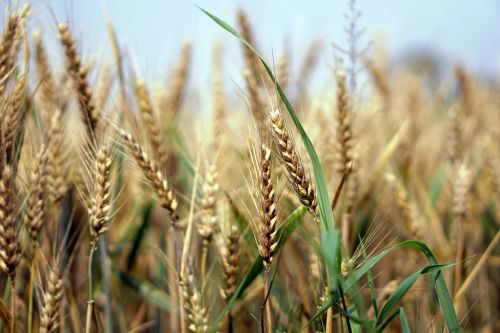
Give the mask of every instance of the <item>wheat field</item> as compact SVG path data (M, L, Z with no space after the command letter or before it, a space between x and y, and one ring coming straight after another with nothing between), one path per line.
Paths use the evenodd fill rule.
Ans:
M328 332L500 332L500 252L500 83L481 80L463 64L458 64L438 83L409 65L394 67L383 53L357 53L354 43L343 55L346 59L327 69L328 83L321 90L311 85L322 41L312 41L298 71L290 65L291 52L286 50L274 60L259 56L259 40L250 17L242 9L236 13L234 27L209 12L205 13L228 39L239 39L244 66L240 74L246 84L238 96L228 94L223 43L213 43L210 83L203 86L207 109L203 116L187 82L197 80L192 70L193 41L178 46L178 59L169 67L167 80L156 82L146 79L127 57L119 35L109 23L109 46L113 56L105 60L84 54L70 22L54 22L53 33L36 31L36 14L28 5L7 8L0 41L0 312L2 332ZM368 77L364 86L356 82L358 68Z

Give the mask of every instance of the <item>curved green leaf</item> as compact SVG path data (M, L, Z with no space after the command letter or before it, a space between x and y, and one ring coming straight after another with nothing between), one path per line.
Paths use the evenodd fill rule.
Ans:
M408 319L404 310L401 306L400 309L400 320L402 331L404 333L411 333L411 330Z
M344 282L344 287L346 292L350 290L362 276L366 274L370 269L388 254L395 249L403 247L408 247L417 249L426 255L428 260L431 265L438 265L437 260L428 246L418 241L411 240L402 242L382 251L378 254L367 260L363 265L353 272ZM450 294L447 288L446 283L439 269L431 274L433 274L434 287L438 296L439 301L443 316L447 325L449 332L460 332L460 327ZM311 322L317 318L334 304L338 304L338 299L330 297L312 317Z

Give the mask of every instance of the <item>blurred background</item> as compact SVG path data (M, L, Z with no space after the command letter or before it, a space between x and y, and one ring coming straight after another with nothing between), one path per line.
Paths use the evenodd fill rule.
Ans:
M167 0L88 0L82 1L60 0L32 1L32 10L42 12L32 17L44 32L48 43L55 48L61 48L56 42L55 20L69 20L84 56L107 56L110 52L106 21L111 21L116 29L121 46L125 49L129 61L147 79L166 73L178 54L182 41L189 39L194 42L194 57L192 77L197 84L209 84L209 73L211 49L215 40L220 40L224 45L224 66L229 79L240 85L242 65L241 51L236 39L225 32L195 6L200 6L235 26L236 9L242 8L247 12L258 37L257 45L267 58L276 60L285 49L290 50L292 70L298 67L311 41L318 39L323 43L322 56L318 64L316 80L321 81L330 73L327 69L333 67L334 43L341 46L348 45L344 29L348 23L345 14L349 14L349 1L343 0L317 1L282 0L276 1L260 0L244 1L222 0L173 1ZM376 42L384 47L392 62L413 61L420 57L432 61L441 66L440 70L445 73L457 63L463 64L482 78L491 79L498 78L500 67L500 0L462 1L450 0L386 1L358 0L355 7L363 13L358 22L364 30L363 43Z

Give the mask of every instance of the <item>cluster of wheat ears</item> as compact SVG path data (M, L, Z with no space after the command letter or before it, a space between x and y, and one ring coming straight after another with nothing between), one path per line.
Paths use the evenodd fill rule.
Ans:
M260 56L250 21L242 10L237 14L238 31L210 14L206 14L242 42L245 88L238 98L227 98L220 43L214 45L211 81L207 88L209 116L203 116L195 95L188 88L192 44L185 43L167 81L153 86L131 68L110 23L110 62L85 61L69 24L57 23L59 47L47 53L40 33L31 33L28 6L8 10L0 42L0 233L1 329L6 332L378 332L499 331L500 259L495 253L499 237L500 209L500 85L482 84L460 65L433 88L427 77L406 67L389 70L384 55L360 60L371 79L363 95L351 89L352 73L339 67L331 73L332 84L320 92L308 92L308 83L322 48L313 42L298 72L293 74L286 51L271 68ZM64 56L65 68L52 70L49 54Z

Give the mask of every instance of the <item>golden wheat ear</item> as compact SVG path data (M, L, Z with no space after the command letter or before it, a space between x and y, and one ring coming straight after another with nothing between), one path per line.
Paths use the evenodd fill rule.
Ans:
M47 193L48 149L43 145L38 155L30 179L31 189L28 196L27 203L27 207L24 216L24 223L28 231L29 235L34 242L38 241L38 236L42 228L46 221Z
M239 244L241 235L237 226L235 225L231 225L230 235L225 240L224 245L222 248L222 267L224 280L224 284L221 290L221 294L224 300L228 301L233 295L236 289L237 284L238 280L238 269L239 267L238 262L240 253Z
M135 84L135 90L141 115L146 125L149 140L153 149L160 168L161 170L165 170L167 163L167 150L163 141L163 130L159 118L154 110L148 90L144 81L140 79L136 79Z
M8 77L13 71L16 65L16 60L24 33L24 26L25 20L29 13L29 6L25 4L22 8L10 15L3 35L0 41L0 97L3 97L7 86Z
M151 159L147 153L138 142L134 139L132 135L123 129L119 129L119 134L139 166L146 178L157 195L158 196L160 205L169 212L173 224L175 224L178 220L177 209L177 201L172 190L155 161Z
M201 291L196 286L194 274L191 269L185 277L183 281L180 281L180 285L182 290L182 296L184 300L184 310L186 311L187 327L190 332L201 332L205 333L208 332L208 319L207 310L203 303Z
M95 159L95 162L92 177L92 191L89 208L89 219L90 227L91 241L94 245L98 238L108 230L111 219L111 173L112 159L108 148L104 145L98 149Z
M16 222L15 184L13 170L9 165L4 166L0 181L0 268L9 276L12 281L15 279L17 268L21 257L20 250L19 237Z
M42 295L42 305L40 311L40 333L51 333L56 332L59 325L59 318L61 305L63 298L63 277L58 263L56 263L49 271L46 287Z
M64 50L67 66L67 70L68 74L73 81L74 89L76 93L79 106L82 113L84 123L86 127L88 136L92 140L94 137L95 131L97 127L99 119L99 113L95 103L94 97L91 88L88 83L87 78L87 70L82 64L81 59L77 52L76 42L70 31L69 26L65 23L58 24L59 38Z
M316 216L316 209L318 204L315 190L310 177L305 168L300 158L294 143L286 128L283 118L279 109L274 109L270 115L270 124L273 138L278 150L280 156L288 172L291 184L299 199L302 204L307 207L312 214Z

